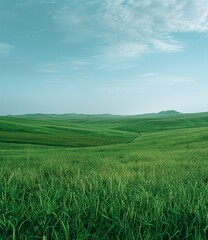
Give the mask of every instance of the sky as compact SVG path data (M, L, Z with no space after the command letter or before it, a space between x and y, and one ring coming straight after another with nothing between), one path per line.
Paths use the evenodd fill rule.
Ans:
M208 0L202 0L17 0L13 1L5 0L0 0L0 115L35 113L44 113L123 114L138 114L162 111L172 109L182 112L204 112L208 110Z

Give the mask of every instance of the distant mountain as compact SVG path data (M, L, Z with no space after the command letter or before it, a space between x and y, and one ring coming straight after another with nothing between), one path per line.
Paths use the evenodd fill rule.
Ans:
M183 114L179 112L174 110L165 110L167 111L162 111L157 114L159 115L166 116L175 115Z
M85 117L91 118L95 118L99 117L104 118L112 118L129 117L133 118L138 117L145 118L169 116L183 114L179 112L174 110L165 110L167 111L163 111L156 113L149 113L134 115L123 115L105 114L90 114L72 113L54 114L47 114L41 113L29 114L31 113L20 115L8 115L8 116L13 117L17 117L38 118L61 118L87 118Z

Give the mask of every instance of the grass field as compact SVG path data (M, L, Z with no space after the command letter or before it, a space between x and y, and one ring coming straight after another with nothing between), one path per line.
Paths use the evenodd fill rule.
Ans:
M67 115L33 115L0 117L0 239L12 239L16 240L29 239L60 239L93 240L97 239L150 240L174 239L183 240L193 239L198 240L208 239L208 112L198 114L161 114L138 116L82 115L71 114Z

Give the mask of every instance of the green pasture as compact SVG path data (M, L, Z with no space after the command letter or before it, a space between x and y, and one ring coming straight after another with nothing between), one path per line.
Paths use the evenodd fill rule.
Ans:
M203 240L208 239L208 113L192 114L163 114L136 116L86 115L69 114L61 115L33 115L0 117L0 239L61 239L93 240L97 239L150 240L176 239L181 240Z

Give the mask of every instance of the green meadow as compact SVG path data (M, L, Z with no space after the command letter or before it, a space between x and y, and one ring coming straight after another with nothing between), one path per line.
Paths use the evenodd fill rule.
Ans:
M88 115L65 114L61 115L32 115L0 117L0 239L27 240L31 239L90 240L106 239L119 240L175 240L203 240L208 239L208 113L190 114L179 114L171 111L158 114L150 114L134 116Z

